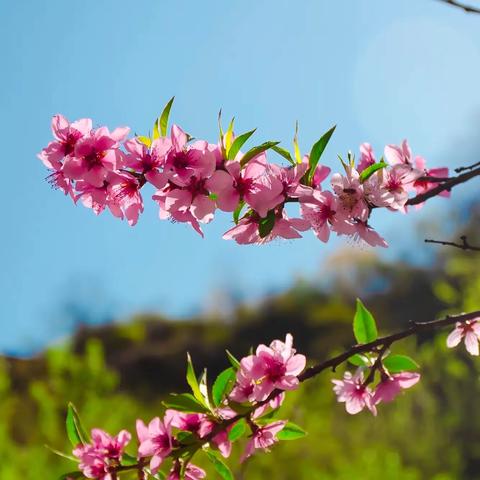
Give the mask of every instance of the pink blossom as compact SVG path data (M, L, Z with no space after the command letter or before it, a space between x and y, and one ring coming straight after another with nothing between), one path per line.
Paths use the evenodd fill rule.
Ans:
M173 446L172 442L171 423L172 419L170 415L166 415L163 421L157 417L152 420L147 427L141 420L137 420L137 433L140 444L138 450L139 458L151 456L150 467L153 475L157 472L164 459L171 453Z
M173 125L171 131L171 138L172 148L167 152L164 169L168 174L171 181L176 185L182 187L190 184L192 177L199 179L204 179L210 177L215 170L216 164L216 159L214 154L209 148L207 141L197 141L191 145L187 145L188 139L187 135L178 125Z
M310 196L312 193L312 188L301 184L300 182L308 168L308 163L302 163L295 166L281 167L275 164L270 164L268 168L271 174L279 181L283 188L278 197L274 202L278 204L289 198L297 198L305 196Z
M351 220L353 221L342 223L342 231L338 230L337 233L344 235L348 235L352 237L354 241L363 241L369 245L374 247L379 246L384 248L388 247L388 244L383 237L382 237L366 222L359 220Z
M332 187L337 197L337 211L341 212L345 217L358 219L364 221L368 220L369 212L369 208L365 198L363 186L360 182L358 171L352 167L348 167L345 177L339 173L332 175L331 180Z
M309 230L310 226L306 220L298 218L289 218L283 209L281 215L276 217L272 231L262 239L259 233L259 223L262 219L254 212L248 214L241 219L238 224L223 234L223 239L230 240L234 240L239 244L265 244L277 238L292 239L301 238L299 231Z
M361 152L360 162L358 163L357 170L360 173L367 168L372 165L376 163L376 160L374 155L372 146L368 143L362 143L360 146L360 154Z
M121 173L113 173L108 175L109 187L109 206L120 209L130 225L133 226L137 223L139 215L144 211L142 197L140 192L141 184L134 175L126 172Z
M92 123L91 119L81 119L71 123L61 114L53 115L51 127L53 135L56 140L49 143L47 147L42 150L38 156L48 169L52 169L57 171L61 169L62 164L61 162L65 157L73 154L76 145L79 140L90 133L92 127Z
M169 473L167 480L200 480L206 478L206 472L200 468L190 463L185 468L183 476L181 476L181 465L179 461L176 461L174 465Z
M217 196L216 202L218 207L224 211L234 211L237 207L240 200L244 200L249 205L263 218L267 215L268 211L272 209L284 200L283 192L284 188L282 183L267 167L266 154L262 153L248 162L247 166L242 170L239 160L231 161L225 163L225 170L216 170L210 179L206 183L208 189Z
M300 207L302 216L311 226L316 236L323 242L328 242L330 235L330 230L334 228L337 223L345 221L341 215L337 215L337 197L328 191L322 192L315 190L311 198L300 198Z
M390 165L394 165L401 164L405 165L412 166L412 153L407 140L403 140L403 141L401 146L393 145L392 144L385 146L384 155L387 161Z
M346 410L349 414L357 414L365 408L367 408L371 411L373 415L377 414L372 392L370 388L364 384L363 370L360 367L353 376L349 371L345 372L343 380L333 379L334 386L333 390L337 396L337 402L345 402Z
M102 480L111 480L111 476L109 472L109 467L114 467L119 465L126 445L130 442L131 436L129 432L122 430L117 436L112 437L107 433L99 429L93 429L91 433L92 440L90 444L82 445L77 446L73 451L73 455L80 459L79 468L87 478L92 478Z
M479 354L480 326L480 318L475 318L475 319L462 322L457 322L454 330L449 335L447 338L447 347L450 348L456 347L464 338L464 343L467 350L471 355L478 356Z
M414 386L420 379L420 374L411 372L401 372L403 373L393 374L383 379L377 386L375 390L373 400L375 404L382 402L390 402L404 389Z
M119 143L125 139L129 132L129 128L125 127L119 128L110 133L107 127L100 127L81 139L76 143L74 153L70 156L66 157L63 169L65 176L76 181L82 179L96 187L102 186L109 172L113 171L121 167L124 155L119 148Z
M131 168L137 172L145 175L146 180L159 189L163 188L166 184L168 180L168 174L164 170L167 153L172 149L172 141L168 138L163 137L153 140L150 149L145 145L136 139L128 140L123 144L128 153L125 158L125 166Z
M304 355L296 354L296 350L292 348L293 338L291 334L287 334L285 343L278 340L273 341L269 347L262 344L257 347L255 355L244 357L241 361L241 366L237 375L237 379L239 383L244 381L243 376L254 381L253 391L249 398L259 401L265 400L274 389L285 390L293 390L297 388L299 384L298 375L304 370L306 363L306 359Z
M274 445L278 440L276 436L285 426L287 422L285 421L277 421L267 425L256 428L247 444L244 452L240 460L242 462L253 454L256 449L260 449L265 451L269 451L270 447Z
M415 165L417 169L421 171L423 177L449 178L449 169L446 167L427 169L425 159L418 156L415 160ZM428 179L415 179L413 186L415 188L417 195L425 193L439 185L439 182L429 182ZM439 196L446 197L446 198L450 197L450 190L444 190L437 195Z

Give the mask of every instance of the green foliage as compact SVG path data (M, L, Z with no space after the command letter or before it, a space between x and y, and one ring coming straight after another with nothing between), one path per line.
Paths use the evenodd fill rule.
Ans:
M299 426L292 422L288 422L284 427L277 435L278 440L296 440L306 436L307 433Z
M413 371L418 369L419 365L411 358L405 355L391 355L383 360L383 364L387 369L391 373L396 373L404 371Z
M386 163L382 161L381 162L375 163L366 168L361 172L360 177L360 182L362 183L366 181L369 178L376 172L386 167L387 167L387 163Z
M354 334L356 339L359 344L363 344L371 342L377 339L378 335L376 324L375 320L373 316L366 308L360 299L357 298L356 306L356 310L353 322L353 326Z
M335 130L336 128L336 124L322 136L312 147L309 158L309 167L307 173L307 184L311 185L318 163Z
M233 386L235 381L236 376L236 372L232 366L219 374L214 383L212 389L212 395L214 406L218 406L221 402L224 397L229 393Z

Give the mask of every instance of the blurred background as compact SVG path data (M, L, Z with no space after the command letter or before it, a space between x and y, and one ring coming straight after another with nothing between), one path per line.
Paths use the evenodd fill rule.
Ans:
M453 239L466 232L472 243L480 239L478 185L475 180L454 190L451 201L438 198L408 216L377 211L372 223L392 246L382 251L335 239L325 246L308 232L304 239L243 248L220 238L231 225L231 215L221 213L205 229L205 241L187 226L158 221L155 205L146 198L146 211L135 229L105 214L97 219L90 210L74 205L42 180L48 174L35 156L50 140L50 117L59 111L71 119L92 116L95 124L129 125L135 133L146 134L169 97L176 96L171 118L196 137L217 140L217 112L222 107L225 120L235 114L238 132L258 127L257 141L278 140L290 148L296 119L300 124L300 144L304 152L331 124L339 125L322 161L335 170L340 168L336 156L368 140L380 156L384 145L408 138L415 154L422 154L431 166L455 167L478 162L480 105L480 19L433 0L341 0L196 2L85 0L81 2L0 0L2 73L0 80L2 146L6 177L1 189L3 203L0 251L0 479L35 479L39 472L53 479L73 467L44 448L68 449L63 427L66 402L74 401L88 426L99 426L114 432L126 425L132 431L136 417L148 419L160 413L162 394L184 390L185 351L191 352L197 366L208 366L211 378L226 366L225 347L240 356L257 343L293 333L300 351L318 361L352 344L351 323L355 297L360 295L375 314L383 332L404 327L408 320L428 320L445 313L479 308L480 260L475 255L422 243L426 237ZM381 408L380 417L346 415L331 391L330 373L325 373L288 398L284 412L310 432L307 438L278 446L272 454L256 456L242 467L232 467L238 479L325 479L480 479L480 418L477 414L480 365L459 351L446 353L444 333L408 341L404 347L421 363L424 380L398 402Z

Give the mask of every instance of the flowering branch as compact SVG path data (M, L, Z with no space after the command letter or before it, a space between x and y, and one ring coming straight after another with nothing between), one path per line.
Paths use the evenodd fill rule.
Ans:
M463 10L467 13L475 13L480 14L480 8L478 8L459 2L456 0L438 0L449 5L453 7L458 8Z
M460 237L461 243L452 242L439 240L429 239L424 239L425 243L429 243L438 244L446 246L450 246L464 250L473 251L480 251L480 247L471 245L468 241L467 236L463 235Z
M346 160L340 159L344 173L334 173L330 179L331 190L322 189L322 183L330 174L331 169L319 163L336 127L324 133L305 156L301 154L296 130L293 143L293 152L279 146L279 141L270 141L242 150L256 130L235 135L233 119L225 132L219 120L219 139L217 143L193 139L177 125L173 124L168 134L168 122L173 99L168 103L154 125L152 135L127 139L130 129L124 126L111 131L106 127L93 128L91 119L82 119L72 123L60 114L53 117L52 130L55 138L38 156L51 172L47 179L54 186L98 215L107 209L117 218L126 219L131 226L135 225L144 209L142 191L148 184L156 189L152 199L159 205L159 218L189 224L203 237L201 225L212 221L217 210L232 213L234 225L222 237L240 244L264 244L277 238L300 239L301 233L311 229L320 241L327 242L332 232L373 246L388 247L387 243L371 225L372 212L377 208L407 212L409 205L419 206L426 200L436 196L449 197L451 188L480 174L480 167L450 178L448 168L427 168L425 159L413 155L406 140L400 145L385 145L383 157L377 160L370 144L362 143L358 162L350 151ZM284 205L292 202L299 204L300 218L289 218ZM288 166L267 161L267 155L273 152L286 160Z
M163 419L155 418L147 426L141 420L137 421L138 449L136 457L125 454L124 449L132 436L124 429L115 438L98 429L93 429L90 441L85 434L76 410L70 405L67 420L67 432L74 447L73 453L80 461L79 468L85 477L106 480L117 478L124 472L137 470L139 479L156 478L167 478L162 468L170 460L168 480L188 479L197 480L205 478L205 472L191 463L193 456L202 450L223 479L230 480L234 478L221 457L229 457L234 442L249 432L247 445L241 461L253 454L256 450L267 450L278 441L300 438L306 434L300 427L285 420L278 420L277 416L286 392L296 389L300 384L330 368L334 371L339 365L348 362L359 367L354 375L346 371L343 380L332 380L339 402L344 402L348 413L355 414L366 408L376 415L378 405L393 400L401 390L412 387L419 381L418 365L407 356L390 354L394 343L422 332L455 325L447 340L447 347L455 347L463 338L468 351L473 355L479 355L480 321L480 310L425 322L410 322L409 328L387 336L378 337L375 318L358 299L353 325L357 344L336 356L305 369L306 358L294 350L292 335L287 335L285 343L277 339L268 346L259 345L254 353L238 361L227 352L232 366L217 377L210 392L207 384L205 371L198 381L189 356L187 364L187 379L193 394L173 395L164 402L167 408ZM79 478L77 473L62 478Z

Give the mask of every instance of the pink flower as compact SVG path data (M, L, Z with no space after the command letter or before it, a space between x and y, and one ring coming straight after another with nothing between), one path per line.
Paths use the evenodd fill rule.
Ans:
M173 410L167 410L166 414L171 418L171 426L179 429L179 430L192 432L202 438L211 433L215 425L206 415L195 413L184 413ZM223 431L214 436L212 440L213 445L217 447L221 454L226 458L230 457L231 449L231 443L228 439L228 431Z
M330 230L334 228L337 223L345 221L341 216L337 216L337 198L329 191L321 192L315 190L311 198L300 199L300 207L302 216L311 226L317 238L324 242L328 242L330 235Z
M360 173L367 168L372 165L376 163L376 160L374 155L372 146L368 143L362 143L360 146L360 154L361 152L360 162L358 163L357 170Z
M128 140L123 144L128 153L125 158L125 166L131 168L137 172L145 175L145 178L157 188L160 189L164 187L168 181L168 177L167 173L163 171L165 164L167 153L172 149L172 141L168 138L163 137L153 140L150 148L135 139Z
M92 123L91 119L81 119L71 123L61 114L58 114L53 117L51 126L53 135L56 140L50 143L38 155L47 168L52 169L57 171L61 169L62 164L61 162L65 157L73 154L76 145L79 140L90 133L92 127Z
M247 444L244 452L240 460L242 462L253 454L256 449L261 449L265 451L269 451L269 448L275 444L278 440L276 436L284 427L287 422L285 421L277 421L265 426L256 428Z
M112 437L107 433L99 429L93 429L91 433L92 440L90 444L82 445L77 446L73 451L73 455L80 459L79 468L87 478L92 478L102 480L111 480L111 476L109 472L109 467L114 467L119 465L126 445L130 442L131 436L129 432L122 430L117 436Z
M369 213L369 208L365 198L363 186L360 182L358 171L352 167L348 168L346 176L337 173L331 176L331 185L337 197L337 210L344 216L348 218L353 218L365 221L368 219Z
M278 198L274 202L278 204L289 198L298 198L304 196L311 196L313 189L300 183L308 168L308 163L302 163L295 166L281 167L275 164L270 164L268 167L270 174L274 176L283 187Z
M130 225L133 226L137 223L140 213L144 211L142 197L140 191L141 185L134 175L126 172L122 173L112 173L108 175L109 189L109 205L113 205L114 208L120 209Z
M384 151L384 155L387 161L390 165L394 165L401 164L405 165L412 166L412 153L407 141L404 139L401 146L393 145L386 145Z
M270 171L267 167L266 155L263 153L248 162L247 166L242 170L239 161L230 161L225 163L225 170L216 170L210 179L206 183L208 189L217 196L216 202L218 207L224 211L234 211L237 207L240 200L245 200L262 218L266 216L268 212L284 200L284 196L282 194L284 187L280 180L274 175Z
M351 220L353 221L341 224L342 226L342 230L336 233L342 234L349 235L356 241L363 241L369 245L374 247L379 246L384 248L388 247L388 243L366 222L358 220Z
M467 350L471 355L478 356L479 354L480 326L480 318L475 319L462 322L457 322L454 330L449 335L447 338L447 347L450 348L456 347L464 338L464 343Z
M445 167L429 169L426 168L426 163L424 158L418 156L415 160L415 164L417 169L421 171L423 177L449 178L449 169ZM426 179L416 179L413 186L416 191L417 195L425 193L439 185L439 182L430 182ZM437 195L446 198L450 197L450 191L444 190Z
M121 167L124 155L119 149L119 143L125 139L129 132L129 128L125 127L119 128L110 133L107 127L100 127L81 139L76 143L74 153L66 158L63 168L65 176L71 179L76 180L82 179L96 187L101 187L106 179L108 173Z
M378 384L375 390L373 400L375 404L382 402L390 402L404 389L414 386L420 379L420 374L411 372L404 372L388 376Z
M337 396L337 402L345 402L346 410L349 414L357 414L365 408L367 408L376 416L377 412L373 398L373 394L370 388L364 384L363 370L360 367L353 376L349 371L345 372L343 380L333 379L334 386L333 390Z
M150 469L155 475L163 461L171 452L173 447L172 443L171 424L172 417L166 414L163 421L157 417L152 420L147 427L141 420L137 420L137 433L140 443L138 451L139 458L152 456L150 462Z
M289 218L283 209L281 215L276 217L272 231L263 238L260 237L259 230L259 223L262 219L254 212L248 214L241 219L236 226L229 230L223 235L223 239L228 240L234 240L239 244L265 244L277 238L292 239L301 238L299 231L309 230L310 226L306 220L297 218Z
M181 465L179 461L176 461L174 465L169 473L167 480L200 480L206 478L206 472L200 468L190 463L186 467L184 472L184 476L181 477Z
M75 186L77 192L74 198L76 203L79 199L85 207L92 209L95 214L99 215L105 208L107 206L113 215L118 218L123 219L123 213L120 207L114 202L109 201L109 184L106 180L101 187L96 187L87 182L81 180L76 182Z
M174 184L182 187L189 185L193 177L200 179L205 179L211 176L215 170L216 164L216 159L214 153L210 150L207 142L203 141L197 141L191 145L187 145L188 139L187 135L178 125L173 125L171 129L171 138L172 148L167 152L164 169L168 174L170 179Z
M252 394L248 397L258 401L262 401L266 399L274 389L285 390L293 390L297 388L299 384L298 375L304 370L306 363L306 359L304 355L296 354L296 350L292 348L293 338L291 334L287 334L285 343L278 340L273 341L269 347L262 344L257 347L256 354L245 357L241 360L241 366L237 375L237 379L239 383L244 381L243 377L253 380L254 385Z

